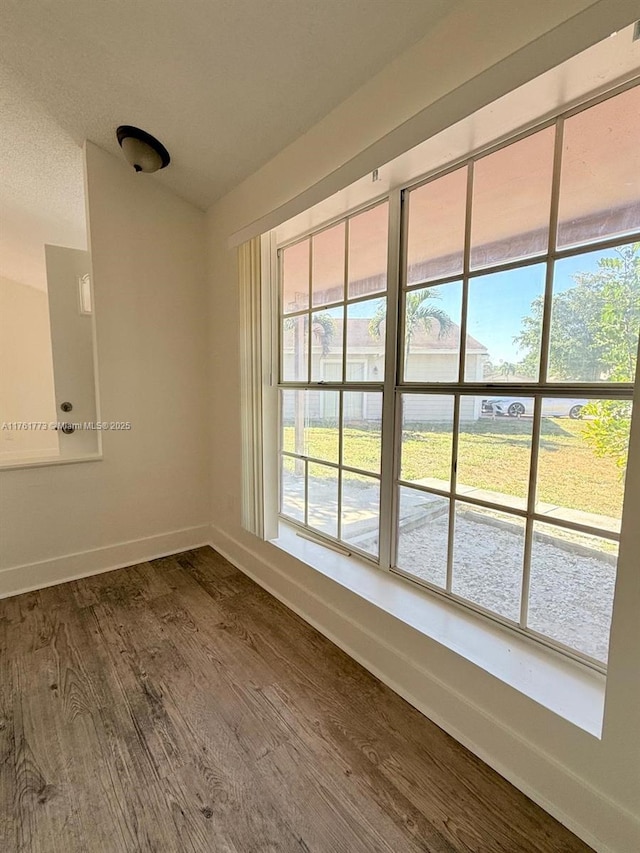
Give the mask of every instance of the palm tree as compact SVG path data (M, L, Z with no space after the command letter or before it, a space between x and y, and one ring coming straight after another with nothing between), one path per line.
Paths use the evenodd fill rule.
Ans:
M294 359L296 366L296 374L301 378L305 371L305 365L306 349L304 343L309 325L308 314L303 314L303 323L297 323L298 317L285 319L284 329L293 332L294 338ZM335 331L335 322L331 315L325 312L320 312L312 315L311 328L314 338L320 343L322 355L328 356ZM297 392L294 417L294 448L296 453L304 455L304 422L305 418L304 397L302 393ZM304 463L296 459L296 474L304 474Z
M332 317L327 312L322 312L312 316L312 330L314 336L321 346L322 355L325 356L329 354L335 330L335 323Z
M438 324L438 340L446 337L455 326L446 311L430 303L440 298L432 289L426 289L408 292L405 297L405 322L404 329L406 353L409 353L412 338L419 328L423 328L425 332L429 333L434 319ZM375 339L379 340L386 320L386 301L381 301L369 324L369 334Z

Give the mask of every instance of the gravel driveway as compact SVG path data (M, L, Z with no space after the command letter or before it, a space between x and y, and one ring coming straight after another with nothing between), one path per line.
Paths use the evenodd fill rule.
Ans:
M612 551L599 551L603 541L542 525L538 536L533 538L528 627L606 663L615 578L615 557ZM492 611L515 621L519 620L524 538L524 525L515 517L492 511L475 510L458 513L455 526L453 592ZM402 489L400 506L401 526L398 547L398 566L408 573L442 587L446 580L448 500L413 489ZM354 482L343 500L343 539L370 553L377 553L379 493L377 489ZM309 520L312 527L335 537L337 528L337 482L310 478L309 489L310 505ZM303 518L304 484L302 478L285 476L285 510L292 518Z
M615 566L609 554L602 555L577 543L574 551L570 543L544 536L533 543L530 589L529 627L601 661L606 661L615 578ZM498 527L469 513L457 516L454 543L453 592L510 619L519 619L523 531L516 528ZM443 586L446 572L447 516L442 514L425 525L401 532L399 545L398 564L403 570Z

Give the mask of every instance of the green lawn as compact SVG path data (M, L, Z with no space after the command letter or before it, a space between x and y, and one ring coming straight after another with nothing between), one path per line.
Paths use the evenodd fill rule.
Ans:
M569 508L609 516L619 517L623 494L623 483L620 471L612 458L598 458L582 437L585 421L546 417L542 422L539 461L538 500ZM458 481L466 485L525 498L527 490L531 437L531 419L488 418L462 424L459 440ZM403 430L402 478L409 481L425 478L448 480L451 454L451 435L446 424L421 425ZM344 435L344 463L364 471L379 471L380 440L379 433L365 429L346 429ZM306 430L307 455L338 462L338 430L325 427L313 427ZM286 426L283 437L284 449L294 451L294 430Z

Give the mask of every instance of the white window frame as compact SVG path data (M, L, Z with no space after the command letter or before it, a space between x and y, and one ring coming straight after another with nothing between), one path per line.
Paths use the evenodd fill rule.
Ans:
M546 377L548 357L554 261L640 241L640 231L559 250L556 245L563 122L569 117L640 84L636 78L530 127L436 170L335 217L295 238L276 245L272 235L263 236L263 278L267 269L270 280L266 289L271 294L264 299L263 328L268 329L270 340L263 348L263 357L269 360L267 404L263 403L264 429L271 430L277 423L277 439L270 435L263 448L263 469L269 471L265 479L263 511L271 534L278 521L281 423L278 396L281 389L325 389L383 392L381 488L380 518L391 520L380 524L377 566L486 617L604 673L606 665L526 626L533 522L549 523L550 518L535 512L535 495L542 398L580 397L633 400L634 383L500 383L498 391L506 396L526 396L535 398L527 507L523 511L455 493L455 466L452 462L452 486L446 495L430 488L423 490L450 498L450 513L454 516L456 500L505 511L526 520L526 531L520 623L515 623L451 592L452 568L451 541L455 531L450 517L446 591L394 567L397 544L397 508L401 435L401 409L399 401L402 393L454 395L453 457L455 461L459 430L459 406L462 395L478 396L498 390L489 383L464 382L468 288L470 279L534 264L546 264L545 302L541 348L540 378ZM279 374L281 322L278 252L384 201L389 201L389 237L387 271L387 304L384 380L380 383L282 382ZM463 299L458 382L419 383L402 381L404 353L400 297L405 291L403 260L407 220L402 214L404 194L461 167L469 163L464 264L463 274L428 281L428 286L463 280ZM470 213L474 162L554 124L556 131L549 239L546 252L518 261L503 263L476 270L470 269ZM302 534L370 562L372 557L287 517L286 523L298 528ZM553 519L552 524L618 542L620 534L561 519ZM412 284L408 290L418 290L425 286ZM373 298L373 293L359 299Z

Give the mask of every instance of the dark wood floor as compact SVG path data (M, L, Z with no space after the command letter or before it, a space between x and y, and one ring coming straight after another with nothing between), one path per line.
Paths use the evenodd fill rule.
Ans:
M584 853L588 847L287 609L207 547L173 557L0 601L0 850L4 853L135 853L139 851L212 853L310 853L389 853L481 851L485 853Z

